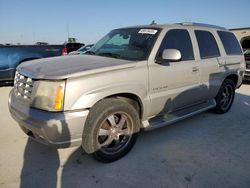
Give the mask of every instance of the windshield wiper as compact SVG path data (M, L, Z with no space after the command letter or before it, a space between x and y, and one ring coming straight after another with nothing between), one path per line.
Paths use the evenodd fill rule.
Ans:
M85 54L95 55L96 53L93 51L86 51Z
M120 58L121 56L121 55L108 52L103 52L105 53L98 53L97 55L111 57L116 58Z

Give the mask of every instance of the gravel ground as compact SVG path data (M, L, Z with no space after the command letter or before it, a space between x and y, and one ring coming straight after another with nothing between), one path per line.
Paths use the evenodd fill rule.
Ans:
M74 187L136 187L193 188L250 188L250 182L250 85L244 84L237 92L233 106L229 113L222 115L217 115L210 112L206 112L174 124L154 131L141 133L135 146L130 153L120 160L109 164L103 164L94 160L83 152L81 148L77 147L57 150L40 144L28 139L26 135L21 131L17 124L10 116L7 105L7 99L11 87L4 87L0 88L0 124L1 128L0 135L0 188L9 188L23 187L27 188Z

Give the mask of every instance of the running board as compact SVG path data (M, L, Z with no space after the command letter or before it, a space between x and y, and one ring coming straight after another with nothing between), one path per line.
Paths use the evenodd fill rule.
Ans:
M149 120L143 122L144 128L144 130L149 131L158 128L166 126L181 120L192 116L208 110L214 108L216 105L216 103L214 99L203 103L202 103L177 111L170 113L165 114L161 116L155 117Z

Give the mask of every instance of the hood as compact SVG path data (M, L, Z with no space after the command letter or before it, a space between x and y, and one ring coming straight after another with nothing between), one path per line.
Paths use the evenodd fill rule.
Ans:
M113 70L128 68L136 66L134 61L124 60L106 57L101 56L89 55L73 55L71 56L64 56L49 58L45 58L37 60L28 61L21 64L17 67L17 71L26 76L36 79L66 79L66 78L79 76L98 73Z

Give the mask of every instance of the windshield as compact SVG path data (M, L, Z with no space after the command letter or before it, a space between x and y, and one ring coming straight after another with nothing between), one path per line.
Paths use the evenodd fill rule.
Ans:
M113 30L105 36L99 41L90 49L88 54L107 56L111 57L116 58L131 60L145 60L147 59L159 33L159 29L141 28L129 28L125 29L119 29Z

